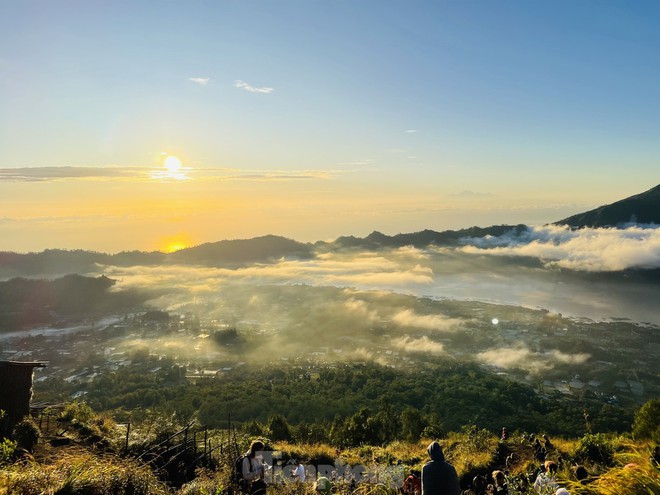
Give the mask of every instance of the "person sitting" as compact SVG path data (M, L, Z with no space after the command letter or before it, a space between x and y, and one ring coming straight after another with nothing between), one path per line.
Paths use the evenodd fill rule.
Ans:
M305 482L306 474L305 467L302 460L295 463L296 464L295 468L291 471L291 476L293 480L300 483Z
M332 484L330 480L324 476L320 476L316 481L314 487L316 492L322 495L330 495L332 491Z
M557 465L555 462L547 460L544 464L542 470L537 477L533 485L535 490L541 495L550 494L554 494L559 487L555 479L557 469Z
M494 487L493 494L496 495L508 495L508 484L506 478L504 474L501 470L493 471L492 475L494 482L493 489Z
M433 441L426 449L431 460L424 465L422 471L422 495L459 495L460 491L460 486L457 474L455 468L449 463L445 461L444 454L441 446L437 441Z
M546 456L546 452L543 446L538 438L536 438L533 444L533 447L536 459L541 462L545 461Z
M552 451L550 450L554 450L554 446L551 442L547 434L545 434L543 435L544 441L544 448L546 453Z
M649 461L650 459L651 466L657 469L660 469L660 445L656 445L651 455Z
M416 470L411 470L409 476L405 480L403 486L403 495L421 495L421 481L420 472Z
M574 475L577 481L578 481L582 484L586 484L588 480L589 476L589 474L586 468L582 465L578 465L574 467Z

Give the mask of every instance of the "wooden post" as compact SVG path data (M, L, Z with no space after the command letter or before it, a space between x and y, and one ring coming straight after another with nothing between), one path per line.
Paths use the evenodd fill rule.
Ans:
M208 427L205 427L204 434L204 454L205 462L209 463L208 462L207 455L208 451L207 447L208 437Z
M131 426L130 417L127 424L125 443L125 447L124 449L126 453L128 451L129 441L130 428Z

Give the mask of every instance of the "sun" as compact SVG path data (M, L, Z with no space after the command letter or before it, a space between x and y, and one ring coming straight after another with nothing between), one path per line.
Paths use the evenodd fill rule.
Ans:
M194 243L190 236L185 233L179 233L172 235L161 238L158 243L160 251L167 253L172 253L184 249L191 247Z
M165 248L165 252L170 253L178 251L184 249L188 248L188 247L185 243L181 242L175 242L168 244Z
M171 174L175 174L181 171L183 165L181 160L177 157L173 155L169 155L164 159L163 164L164 168Z

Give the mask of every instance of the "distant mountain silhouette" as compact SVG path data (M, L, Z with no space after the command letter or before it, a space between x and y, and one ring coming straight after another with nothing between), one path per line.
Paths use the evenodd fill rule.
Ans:
M215 266L221 266L257 262L266 262L288 257L308 259L314 256L312 246L279 236L268 235L251 239L237 240L225 240L217 242L206 243L195 247L180 250L170 254L165 259L169 262L191 264L199 264Z
M251 239L239 240L226 240L204 244L171 253L134 251L109 254L90 251L50 249L42 252L24 254L9 252L0 252L0 277L7 278L21 276L50 275L61 275L69 273L81 273L98 272L98 265L130 266L172 264L185 264L232 267L240 266L248 263L269 262L284 258L298 258L307 259L314 256L313 246L278 236L268 235Z
M460 239L470 237L499 236L512 231L519 234L528 228L524 224L517 225L502 225L483 228L479 227L472 227L455 231L451 230L439 232L429 230L413 233L397 234L393 236L388 236L377 231L373 232L364 238L349 236L341 236L331 243L323 243L332 248L355 248L370 249L393 248L412 246L419 248L431 245L444 246L454 246L459 244Z
M660 184L647 191L592 210L574 215L554 223L556 225L566 225L577 228L590 227L615 227L629 223L660 224Z

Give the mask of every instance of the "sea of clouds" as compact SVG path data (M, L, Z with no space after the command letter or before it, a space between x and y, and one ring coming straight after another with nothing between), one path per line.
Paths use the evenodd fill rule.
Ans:
M615 270L660 267L660 229L636 227L624 229L584 229L577 232L563 227L545 226L496 237L465 239L459 247L400 248L374 251L350 250L323 252L308 260L284 259L269 263L257 263L236 268L178 265L117 267L104 265L98 271L118 281L116 289L137 288L151 292L151 305L173 312L193 312L219 324L252 329L264 335L253 343L255 359L277 359L299 355L302 349L344 349L331 358L387 364L387 356L374 347L374 338L393 352L409 355L452 356L449 342L495 316L478 312L458 318L433 306L420 312L419 299L477 301L550 310L554 314L603 320L623 318L660 325L657 303L660 298L660 284L613 275ZM549 349L540 350L518 341L477 351L470 359L502 369L522 369L534 375L569 365L587 363L590 355ZM210 339L197 339L193 345L185 339L169 338L147 344L163 353L206 355L210 360L222 358L227 351L215 346ZM138 339L126 346L145 345ZM593 271L608 271L611 275L594 274ZM506 329L506 321L497 326Z
M547 225L529 228L521 234L512 233L496 237L490 236L482 238L466 238L462 240L465 245L462 249L466 253L496 256L520 256L537 258L549 267L555 266L580 271L617 271L634 268L660 268L660 227L654 225L642 226L631 226L624 229L610 228L581 229L575 230L565 226Z

